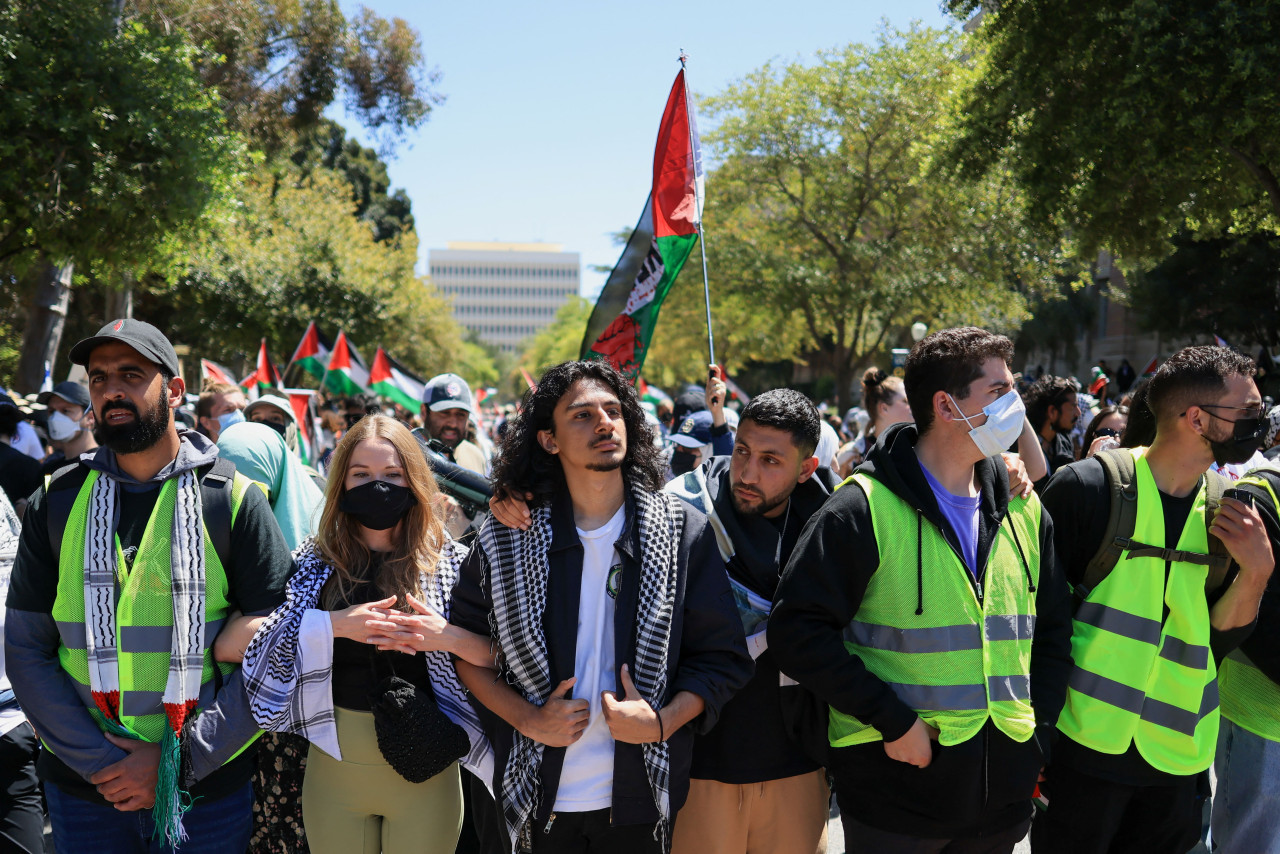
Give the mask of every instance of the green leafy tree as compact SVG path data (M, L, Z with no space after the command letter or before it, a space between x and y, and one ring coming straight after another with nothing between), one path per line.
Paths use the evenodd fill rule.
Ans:
M227 195L238 169L240 141L226 126L217 93L204 86L195 68L197 52L182 35L133 23L120 28L109 4L69 0L14 1L0 7L0 277L29 297L20 310L0 321L24 329L21 359L13 383L21 390L33 390L58 348L69 301L73 266L109 265L126 269L148 264Z
M1110 247L1138 267L1143 258L1158 258L1167 252L1166 236L1185 229L1210 237L1224 233L1275 232L1280 220L1280 90L1275 81L1280 63L1280 2L1276 0L1103 0L1081 3L1034 0L989 4L976 0L949 0L944 5L962 17L984 8L975 43L982 70L967 89L962 124L952 153L974 175L1008 161L1031 200L1030 216L1041 227L1070 229L1084 254Z
M297 170L284 174L264 166L242 187L240 212L211 240L191 248L185 271L179 276L151 281L139 302L181 342L191 345L196 354L234 362L254 355L264 334L276 359L286 359L312 319L327 330L343 329L369 359L379 343L413 370L427 376L455 368L456 354L464 349L460 328L451 318L447 303L415 272L417 237L408 230L393 244L378 241L366 222L355 216L345 175L321 168L304 176Z
M337 0L124 0L126 19L183 30L193 42L206 48L201 70L206 85L222 94L232 126L254 141L255 146L271 153L291 145L293 136L320 125L324 110L341 95L345 106L366 127L382 135L388 143L422 123L441 98L435 88L439 74L425 66L419 34L402 19L386 20L362 6L348 19Z
M519 378L518 368L523 367L535 377L539 376L548 368L564 361L577 359L587 323L594 305L580 296L571 295L557 312L552 322L529 339L516 362L514 373ZM514 386L522 388L524 384L522 378Z
M1194 339L1217 333L1235 346L1264 345L1273 348L1280 344L1280 237L1256 233L1247 237L1199 240L1183 234L1173 238L1174 251L1151 269L1131 277L1128 298L1144 327L1177 338Z
M705 137L720 163L708 180L707 246L714 290L743 297L743 307L786 331L794 320L803 327L796 353L834 379L839 404L846 403L856 370L894 344L916 318L938 323L976 322L995 329L1013 329L1025 316L1025 295L1039 288L1058 261L1056 245L1041 246L1021 235L1022 199L1006 177L996 173L980 182L957 181L937 161L952 124L954 102L972 74L960 35L915 27L905 32L883 32L874 46L856 44L818 54L815 64L766 65L704 103L716 127Z

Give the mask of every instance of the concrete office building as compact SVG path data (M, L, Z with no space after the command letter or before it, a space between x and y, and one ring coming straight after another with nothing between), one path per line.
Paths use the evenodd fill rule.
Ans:
M518 353L523 342L551 323L557 311L571 296L580 293L580 258L577 252L564 252L562 245L538 243L451 242L443 249L430 249L428 255L429 274L436 288L452 300L454 317L463 327L476 332L481 340L507 353Z

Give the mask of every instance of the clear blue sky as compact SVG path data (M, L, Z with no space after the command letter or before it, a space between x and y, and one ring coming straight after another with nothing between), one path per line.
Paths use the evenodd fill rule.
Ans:
M710 95L771 60L811 60L816 51L856 41L872 41L882 19L904 29L913 19L937 27L955 25L940 11L938 0L901 0L894 4L857 0L621 3L604 0L426 3L403 0L365 0L365 4L384 17L403 17L419 32L428 64L442 72L439 88L447 100L399 147L389 165L393 184L406 190L412 201L424 270L427 250L457 240L545 241L582 254L584 295L595 297L605 277L589 270L589 265L613 265L620 251L608 235L633 224L641 211L651 178L653 146L666 97L678 68L677 56L682 47L689 55L689 80L695 95ZM350 116L334 115L367 144L372 144ZM713 175L706 193L714 199ZM343 0L349 13L357 4Z

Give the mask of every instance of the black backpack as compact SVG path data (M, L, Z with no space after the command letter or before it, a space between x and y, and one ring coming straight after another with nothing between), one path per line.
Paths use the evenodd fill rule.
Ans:
M1078 601L1083 602L1111 572L1125 551L1131 557L1154 557L1169 561L1178 561L1208 566L1205 590L1214 591L1225 581L1232 560L1222 541L1212 534L1208 534L1209 554L1205 555L1141 543L1132 539L1136 525L1137 503L1136 464L1132 454L1127 449L1112 449L1099 452L1095 456L1105 471L1110 493L1110 514L1106 530L1098 550L1086 568L1083 580L1074 590ZM1222 475L1206 471L1206 500L1205 519L1206 527L1211 524L1229 482Z

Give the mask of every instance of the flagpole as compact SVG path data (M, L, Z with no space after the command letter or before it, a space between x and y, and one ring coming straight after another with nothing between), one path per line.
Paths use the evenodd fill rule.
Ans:
M688 56L681 49L679 61L684 72L684 82L686 105L686 116L690 147L690 156L694 161L693 165L695 193L696 225L701 256L703 277L710 365L716 365L710 303L707 259L705 249L705 236L703 231L701 199L697 189L697 151L693 134L693 109L689 90L686 63Z

